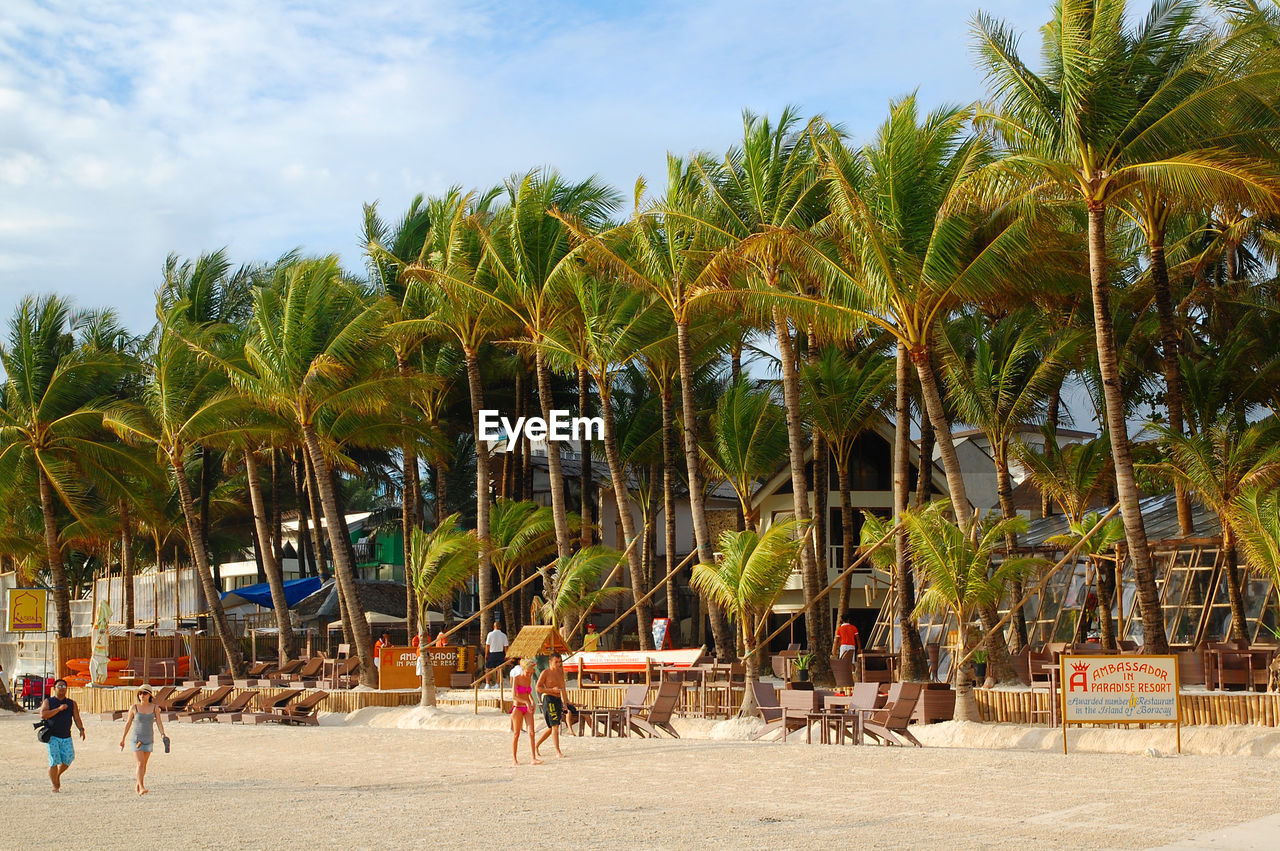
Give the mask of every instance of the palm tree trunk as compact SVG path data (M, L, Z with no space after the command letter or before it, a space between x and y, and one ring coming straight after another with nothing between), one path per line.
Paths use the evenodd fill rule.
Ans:
M1003 441L993 441L997 481L997 493L1003 517L1007 519L1015 518L1017 513L1013 504L1011 477L1008 462L1008 447ZM1020 604L1013 611L1010 623L1013 639L1009 651L1016 654L1029 644L1025 614ZM1015 579L1010 582L1010 603L1013 607L1023 599L1023 584L1021 579ZM1006 537L1007 557L1014 557L1013 551L1017 544L1016 536L1011 533Z
M1231 640L1240 639L1248 640L1246 618L1238 565L1238 555L1234 537L1224 521L1221 528L1224 528L1222 550L1225 576L1228 583L1228 598L1232 618L1229 635Z
M423 671L420 677L420 707L435 707L437 703L437 693L433 666L429 650L430 638L421 628L424 621L419 617L419 647L422 655ZM442 608L447 610L448 606L442 604Z
M612 408L611 395L606 376L596 376L604 429L604 448L612 482L616 508L623 535L622 547L626 550L632 590L635 600L640 601L647 592L643 567L638 547L631 545L637 534L631 510L631 503L625 472L617 442L615 416ZM635 609L640 650L652 650L652 607L647 601L638 603Z
M802 527L807 526L811 519L805 468L804 425L800 409L800 391L795 350L787 321L779 308L773 307L773 317L776 337L780 349L782 382L787 425L793 494L794 515ZM830 661L825 649L831 645L830 604L828 600L825 604L809 607L805 614L808 649L815 655L810 673L816 683L830 680ZM811 545L800 549L799 557L805 603L812 601L827 586L820 574Z
M327 515L323 514L319 497L317 478L317 472L311 460L309 451L304 451L304 471L306 478L306 490L310 513L313 520L311 531L311 548L315 554L319 576L324 582L331 578L330 566L333 562L333 555L330 551L330 561L326 561L321 529L322 521ZM324 526L328 527L329 523L325 521Z
M933 366L931 345L926 341L910 354L918 373L925 412L932 426L944 469L953 509L959 526L967 530L972 522L973 516L946 414L937 376Z
M1164 619L1139 502L1121 389L1118 357L1111 314L1105 240L1105 205L1090 201L1088 212L1088 226L1091 288L1093 303L1096 345L1115 473L1115 482L1125 528L1128 551L1133 562L1135 582L1143 624L1143 644L1147 652L1161 654L1169 652Z
M571 544L559 443L547 437L546 444L548 461L549 487L551 494L553 520L556 533L558 558L564 560L570 556ZM544 420L550 424L553 400L550 379L550 368L546 365L544 352L539 348L535 355L535 364L541 413ZM543 571L548 595L552 594L549 572ZM606 407L602 398L601 407Z
M247 481L259 544L260 554L270 591L278 632L278 657L282 664L297 653L284 589L282 568L271 546L266 511L256 459L252 451L246 450L244 454Z
M364 685L377 689L377 671L373 663L373 650L369 627L358 593L354 567L350 555L350 542L342 540L343 535L340 511L329 468L313 425L304 422L302 428L305 445L315 471L319 494L327 522L325 524L331 548L336 579L346 603L347 615L352 625L353 638L360 661L360 682Z
M174 471L194 563L206 598L206 604L212 617L231 672L234 677L245 677L246 669L241 648L238 639L231 634L230 625L221 602L220 589L216 586L206 550L200 546L199 518L186 473L182 454L170 454L170 461Z
M210 556L211 502L214 485L214 474L216 453L208 447L202 446L200 450L201 465L199 501L199 523L200 537L197 545L203 549L211 566L215 584L218 588L222 587L220 565L213 562Z
M981 720L973 690L972 662L965 662L956 673L956 700L953 720L977 722ZM962 658L968 651L968 630L967 619L961 617L958 621L958 652L956 659Z
M581 530L581 546L585 548L592 545L593 531L593 517L591 451L590 429L586 429L581 439L580 446L581 468L579 485L582 523ZM579 417L588 417L589 397L589 371L584 367L578 367L578 401Z
M295 493L299 512L298 530L297 531L299 571L302 576L319 576L314 550L310 537L310 507L307 495L305 466L300 459L292 464Z
M829 559L828 499L829 489L829 445L824 435L816 432L813 436L814 450L814 535L813 544L815 559L819 575L825 585L830 578Z
M896 619L901 637L900 656L901 677L904 681L921 682L927 680L929 670L914 611L916 605L914 577L910 562L905 525L899 527L895 535L895 557ZM909 471L910 423L909 395L910 391L909 358L906 346L898 342L896 353L895 425L893 464L893 515L895 523L900 523L907 509L910 489ZM932 464L931 459L920 456L918 468L918 476L930 476Z
M755 696L754 685L759 681L760 671L760 662L759 653L755 652L757 647L755 623L756 617L750 612L744 612L741 617L745 664L744 693L743 700L738 713L738 717L757 717L761 715Z
M1152 236L1149 244L1152 279L1160 331L1162 355L1161 359L1166 385L1165 400L1170 429L1177 435L1182 435L1184 430L1184 418L1181 374L1178 357L1179 343L1163 238L1163 223L1160 222L1158 237ZM1195 534L1190 496L1184 483L1175 478L1175 495L1180 534L1185 537Z
M403 467L402 476L402 530L406 562L413 531L417 525L417 499L418 457L411 441L406 441L402 448ZM406 617L409 633L417 632L417 607L413 585L408 567L404 571L404 581L406 596Z
M1060 416L1062 379L1061 375L1053 386L1048 398L1047 407L1046 423L1050 434L1055 435L1052 449L1056 450L1056 432ZM1047 491L1041 491L1040 499L1041 503L1040 518L1046 518L1050 516L1051 506L1051 497ZM1046 443L1045 450L1046 455L1050 452L1050 448Z
M127 500L121 498L119 505L122 532L121 537L121 556L124 605L124 623L126 629L133 629L135 625L135 597L134 578L135 558L131 519Z
M854 511L851 501L851 476L849 466L848 450L836 451L837 478L841 504L842 546L843 554L841 572L847 571L855 559L856 541L853 527L854 523ZM841 616L849 610L852 575L846 575L841 585L837 615Z
M280 451L273 449L270 454L271 468L270 483L271 487L270 516L271 545L277 561L280 565L283 574L284 568L281 493L279 475L279 462Z
M923 416L920 427L919 453L920 459L927 459L931 461L936 442L936 435L929 417ZM929 501L932 495L932 477L929 473L928 465L922 465L917 476L915 502L916 506L923 506Z
M666 582L667 616L672 620L668 630L675 630L673 636L679 636L680 617L677 592L677 577L673 574L678 560L676 553L677 539L674 494L677 474L676 463L676 443L673 387L669 375L662 385L663 508L664 524L664 542L666 554L666 565L664 573L668 575Z
M687 319L676 318L681 397L683 442L688 479L691 515L699 563L714 565L713 549L705 505L705 487L701 470L697 438L697 424L694 397L693 355ZM729 627L728 620L722 609L704 596L716 648L716 655L723 662L732 657L734 639Z
M1098 599L1099 629L1102 646L1107 650L1117 650L1117 638L1111 614L1116 586L1114 568L1101 561L1096 561L1094 565L1098 591Z
M47 565L52 582L59 637L71 637L71 621L70 596L65 568L59 544L52 485L43 469L38 469L39 491L42 511Z
M473 433L478 437L475 442L476 456L476 497L477 535L479 542L478 586L479 602L482 611L480 619L480 631L483 636L492 630L493 616L488 607L493 599L492 554L489 489L490 485L490 461L488 448L480 440L479 413L484 404L483 386L481 382L478 351L471 347L464 347L464 351L472 412Z

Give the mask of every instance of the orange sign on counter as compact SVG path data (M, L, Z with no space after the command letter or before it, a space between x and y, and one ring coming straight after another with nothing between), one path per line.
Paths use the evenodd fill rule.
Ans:
M389 647L383 647L380 655L379 689L402 689L417 688L421 684L417 669L417 651L411 647ZM471 673L470 659L474 648L464 647L443 647L429 646L427 650L434 670L436 686L449 687L452 673Z

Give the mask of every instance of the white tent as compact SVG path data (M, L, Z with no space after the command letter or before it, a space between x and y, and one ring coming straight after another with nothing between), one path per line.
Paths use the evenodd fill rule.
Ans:
M408 627L406 618L371 611L367 611L365 617L370 626L385 627ZM440 612L428 611L425 616L428 623L443 623L444 617ZM342 630L342 620L337 620L329 623L328 630Z

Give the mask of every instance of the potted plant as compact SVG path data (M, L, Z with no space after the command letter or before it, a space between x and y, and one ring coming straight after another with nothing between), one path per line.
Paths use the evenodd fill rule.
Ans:
M813 653L800 653L795 658L793 662L792 667L795 677L798 682L809 682L809 672L813 657Z
M980 683L985 680L987 669L987 651L979 649L974 652L973 657L975 680Z

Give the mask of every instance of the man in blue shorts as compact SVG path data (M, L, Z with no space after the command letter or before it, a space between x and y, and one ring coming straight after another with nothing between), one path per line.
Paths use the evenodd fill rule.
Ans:
M49 774L54 792L60 792L61 778L75 757L71 734L72 721L79 730L81 740L85 740L85 730L75 701L67 698L67 682L59 678L54 685L54 694L43 701L40 711L42 719L48 722L51 732L51 736L47 744L48 752Z

